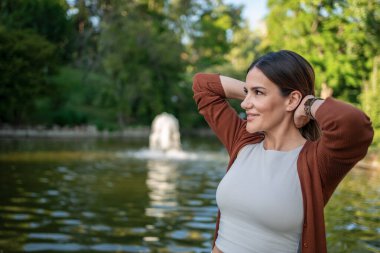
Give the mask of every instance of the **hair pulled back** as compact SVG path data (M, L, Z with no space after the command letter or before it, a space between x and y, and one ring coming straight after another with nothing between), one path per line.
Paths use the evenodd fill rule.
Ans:
M315 76L313 68L309 62L297 53L287 50L280 50L282 51L268 53L254 61L249 67L247 73L254 68L257 68L264 73L264 75L279 87L282 96L286 97L293 91L298 90L304 98L307 95L314 95ZM315 141L321 136L321 132L316 121L310 119L309 123L300 129L302 136L308 140Z

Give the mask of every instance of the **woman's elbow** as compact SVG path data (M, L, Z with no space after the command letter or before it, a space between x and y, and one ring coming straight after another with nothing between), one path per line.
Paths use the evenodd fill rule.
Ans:
M193 77L193 83L192 88L194 93L201 91L201 85L204 79L206 74L202 73L196 73Z

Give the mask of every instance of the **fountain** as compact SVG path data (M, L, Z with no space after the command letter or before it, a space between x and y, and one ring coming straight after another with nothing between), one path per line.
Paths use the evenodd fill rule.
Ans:
M157 150L166 152L173 151L180 151L181 149L179 126L178 120L172 115L165 112L156 116L152 123L151 131L149 139L149 146L151 150Z
M139 159L146 159L150 161L154 160L157 161L161 160L172 161L204 160L208 160L212 161L225 159L218 153L203 152L199 153L182 150L180 137L179 124L178 120L171 114L164 112L155 117L152 123L149 139L149 147L134 151L130 151L118 154L118 156L125 157L131 157Z

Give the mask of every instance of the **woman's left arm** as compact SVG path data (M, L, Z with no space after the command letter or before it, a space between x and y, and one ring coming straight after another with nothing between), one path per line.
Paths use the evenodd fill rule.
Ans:
M325 100L316 100L311 107L311 113L313 117L318 123L322 131L322 135L319 140L314 143L318 166L325 195L328 199L338 184L352 167L365 156L373 138L373 130L370 118L360 110L351 105L332 98L328 98ZM303 105L307 98L300 103Z

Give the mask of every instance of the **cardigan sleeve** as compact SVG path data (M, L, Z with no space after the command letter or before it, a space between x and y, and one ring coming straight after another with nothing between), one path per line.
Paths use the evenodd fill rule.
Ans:
M322 136L316 143L316 156L322 184L325 203L326 203L339 183L351 168L366 155L368 148L372 141L373 137L373 130L370 119L363 112L349 104L337 100L332 98L327 98L316 113L316 119L322 131Z
M230 157L236 154L241 147L245 140L254 138L260 134L249 134L246 130L246 120L240 119L236 112L229 104L226 99L225 93L218 74L211 74L197 73L193 79L193 89L194 95L193 97L198 107L199 113L204 116L206 121L225 147Z

